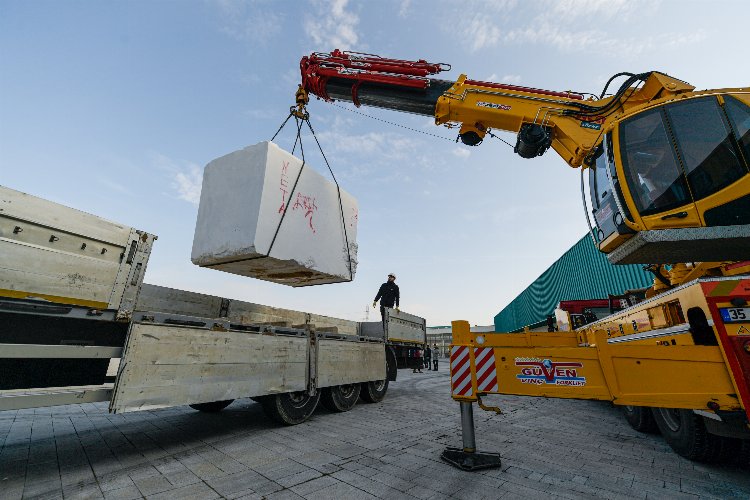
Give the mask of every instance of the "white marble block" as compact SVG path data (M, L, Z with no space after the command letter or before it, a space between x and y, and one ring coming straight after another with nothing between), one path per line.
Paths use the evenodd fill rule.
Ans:
M356 236L357 232L358 208L356 199L341 189L341 206L335 183L317 172L307 163L293 192L293 187L303 162L271 142L265 141L213 160L205 168L191 259L196 265L297 287L311 285L351 281L356 270L357 254ZM281 220L286 207L286 216Z

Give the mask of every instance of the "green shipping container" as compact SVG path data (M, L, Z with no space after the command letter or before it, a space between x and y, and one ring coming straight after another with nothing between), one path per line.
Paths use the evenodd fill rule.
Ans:
M607 299L608 294L621 294L627 290L643 288L652 285L653 275L643 270L643 265L611 265L605 255L597 250L587 233L557 261L551 266L506 307L494 317L495 332L510 332L546 320L547 315L552 313L561 300Z

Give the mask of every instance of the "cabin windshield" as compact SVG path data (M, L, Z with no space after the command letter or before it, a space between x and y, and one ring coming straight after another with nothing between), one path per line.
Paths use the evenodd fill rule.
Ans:
M671 125L691 191L695 200L700 200L735 182L747 172L740 155L733 143L734 140L730 126L715 97L706 97L664 107Z
M620 128L620 147L625 177L639 212L642 216L660 213L700 200L718 192L749 173L746 158L750 149L750 112L746 106L730 96L726 97L727 106L724 110L715 96L708 96L671 104L643 112L623 122Z
M647 215L660 212L681 206L692 201L687 186L684 174L678 160L674 146L669 136L661 109L654 109L640 114L624 122L620 130L621 155L626 179L640 215Z

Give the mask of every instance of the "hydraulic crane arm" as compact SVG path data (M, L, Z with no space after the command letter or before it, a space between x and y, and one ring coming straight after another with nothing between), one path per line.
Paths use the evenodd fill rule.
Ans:
M750 260L750 89L744 88L696 91L693 86L660 72L620 73L611 78L599 97L568 91L555 91L473 80L462 74L454 82L431 77L451 68L446 64L383 58L376 55L337 51L311 54L300 61L302 107L309 92L326 101L339 100L433 117L436 124L459 128L459 138L467 145L477 146L492 129L517 133L515 152L526 159L542 155L551 147L572 167L586 167L589 172L591 231L597 245L613 263L669 264L683 262L709 262ZM606 92L614 77L627 77L609 97Z
M632 75L615 96L587 101L581 93L555 91L473 80L462 75L455 81L432 79L427 76L451 69L445 64L382 58L378 56L334 50L330 53L315 53L301 60L302 84L305 90L325 100L346 100L354 103L435 117L436 125L458 126L461 140L468 145L479 145L488 130L495 129L519 133L515 151L524 158L540 157L550 146L571 166L578 168L602 140L602 129L624 112L626 103L631 107L667 93L676 94L693 90L693 86L659 73ZM629 86L643 79L646 85L637 91Z

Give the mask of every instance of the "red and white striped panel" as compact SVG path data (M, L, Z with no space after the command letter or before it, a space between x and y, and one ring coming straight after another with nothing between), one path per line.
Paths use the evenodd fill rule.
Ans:
M477 391L481 393L485 392L489 393L498 391L497 372L493 347L476 347L474 350L477 386Z
M470 354L469 347L465 346L455 346L452 348L450 360L452 394L455 396L462 396L466 397L471 396L473 392L470 359Z

